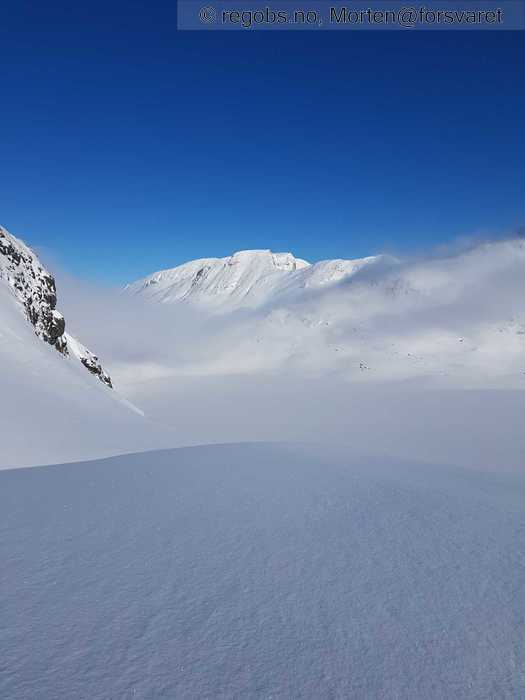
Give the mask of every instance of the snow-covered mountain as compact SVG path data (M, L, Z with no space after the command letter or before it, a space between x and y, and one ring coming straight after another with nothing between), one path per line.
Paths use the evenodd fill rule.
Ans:
M36 335L43 341L55 347L64 357L73 356L91 373L96 376L108 387L112 387L111 379L94 354L75 338L66 332L66 323L63 315L56 309L57 299L56 285L53 276L46 270L32 250L5 229L0 226L0 282L9 288L17 302L19 307L33 327Z
M152 309L149 335L156 338L156 350L149 355L145 373L158 377L173 374L224 374L295 369L314 373L335 372L358 381L403 379L418 376L449 377L479 384L523 382L525 366L525 240L519 238L480 244L458 253L404 261L382 255L355 260L331 260L310 264L289 254L275 254L270 251L243 251L222 259L199 260L153 274L126 287L124 297L134 301L134 313L139 313L141 300ZM129 366L119 378L143 376L140 368ZM193 330L200 317L214 320L208 328ZM196 321L183 316L186 308ZM172 338L169 328L177 329Z
M287 291L319 288L350 276L365 266L382 260L385 256L374 256L353 260L331 260L312 264L289 253L274 253L270 250L244 250L224 258L208 258L192 261L173 268L157 272L127 286L125 292L164 303L186 301L224 311L244 307L255 308Z

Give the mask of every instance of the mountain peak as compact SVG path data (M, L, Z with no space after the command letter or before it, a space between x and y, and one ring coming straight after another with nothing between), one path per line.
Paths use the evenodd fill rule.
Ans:
M171 269L162 270L129 285L125 289L128 293L143 294L163 302L169 302L182 300L218 306L229 303L235 306L255 305L284 277L309 267L310 263L287 252L274 253L269 249L239 250L224 258L205 258L188 262Z
M164 303L187 301L210 307L228 310L243 307L255 307L264 303L277 293L305 287L318 287L335 282L356 272L362 267L375 262L378 258L372 257L356 260L340 260L319 262L313 265L289 252L273 252L269 249L240 250L225 258L204 258L188 262L171 269L162 270L126 286L125 291Z
M296 257L290 252L281 252L275 253L268 249L249 249L235 252L228 258L222 258L228 261L230 265L241 263L249 264L258 261L265 261L272 265L278 270L293 271L297 269L301 269L310 265L310 263L302 259Z

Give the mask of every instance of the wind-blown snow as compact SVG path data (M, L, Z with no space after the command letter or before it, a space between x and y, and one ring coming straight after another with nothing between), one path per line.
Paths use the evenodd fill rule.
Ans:
M2 577L0 583L2 666L0 697L20 700L152 698L401 698L406 699L521 698L525 695L524 559L521 547L525 525L525 483L523 475L503 476L388 461L375 462L310 447L239 445L215 446L120 457L93 463L1 472L0 487Z

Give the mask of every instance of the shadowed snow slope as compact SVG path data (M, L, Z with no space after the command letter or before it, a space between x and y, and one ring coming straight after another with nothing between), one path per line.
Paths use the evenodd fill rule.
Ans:
M50 345L41 341L21 313L16 300L6 286L0 284L0 366L1 380L0 413L0 468L91 458L126 452L130 450L172 445L162 430L153 426L130 404L115 391L110 391L93 375L87 372L79 363L70 361Z
M522 698L525 694L524 560L519 547L525 525L525 478L353 458L312 447L248 444L213 446L118 457L96 462L0 473L2 574L1 585L3 673L0 679L0 697L20 700L136 698L406 698Z

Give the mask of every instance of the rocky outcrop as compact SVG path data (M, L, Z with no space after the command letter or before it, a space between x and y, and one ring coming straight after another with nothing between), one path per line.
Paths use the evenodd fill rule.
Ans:
M98 378L112 388L112 383L110 377L105 372L99 362L97 356L92 356L90 357L84 357L80 358L82 365L91 373L98 377Z
M64 356L73 355L93 374L97 376L107 387L112 387L111 379L98 362L98 358L66 332L65 317L56 309L57 301L56 285L54 278L42 265L33 251L5 229L0 226L0 279L7 283L17 298L24 310L27 318L34 328L36 335L45 342L53 346Z
M0 227L0 277L4 278L12 288L25 310L28 319L34 327L37 335L45 341L53 345L61 352L65 353L66 347L63 337L65 330L65 322L63 317L56 309L57 298L54 278L45 270L36 257L22 242L12 236L4 229Z
M105 384L111 388L113 387L111 379L102 366L99 361L99 358L90 351L75 338L66 333L65 336L69 352L80 361L83 366L92 374L96 376Z

